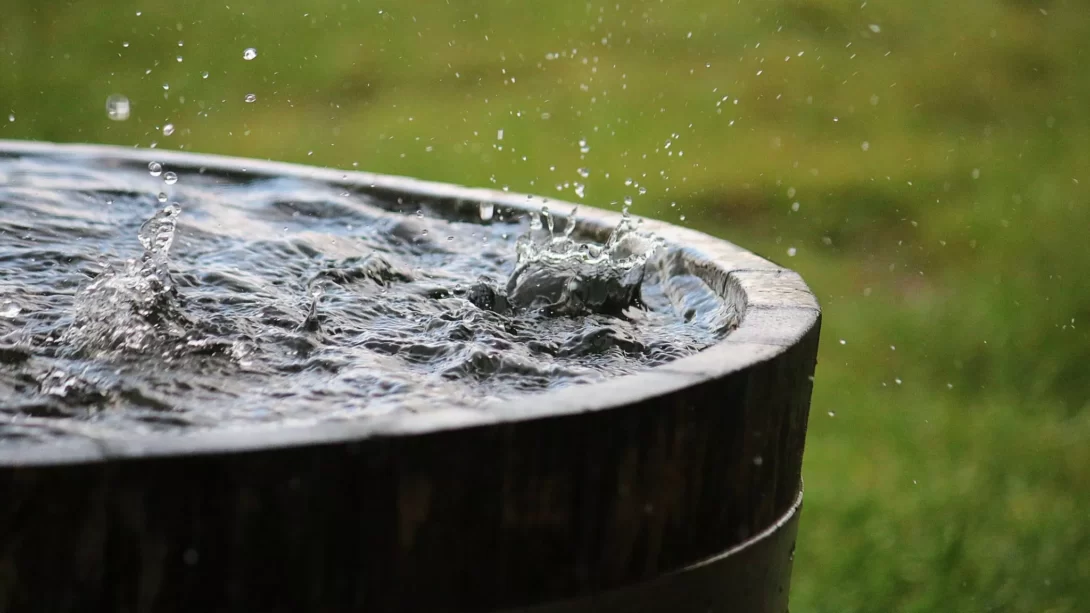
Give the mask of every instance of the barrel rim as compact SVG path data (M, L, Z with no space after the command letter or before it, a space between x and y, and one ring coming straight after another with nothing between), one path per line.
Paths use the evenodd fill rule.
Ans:
M643 226L682 248L686 263L703 275L718 277L722 294L735 303L741 317L737 327L721 341L695 354L645 371L594 383L516 397L517 402L489 403L481 410L444 409L300 426L253 427L190 433L152 433L14 446L0 449L0 467L88 464L168 456L255 452L284 448L356 443L375 438L402 437L459 429L500 427L506 424L618 409L638 401L665 396L694 385L741 373L778 357L799 342L820 320L820 305L799 275L728 242L701 232L646 218ZM388 196L395 194L445 202L487 202L525 212L534 211L535 196L421 180L414 178L217 155L90 144L60 144L0 139L0 155L30 155L48 157L107 159L123 163L147 163L153 160L177 168L255 177L286 176L344 186ZM579 207L578 227L581 232L605 232L615 227L622 217L617 213L549 198L551 208Z

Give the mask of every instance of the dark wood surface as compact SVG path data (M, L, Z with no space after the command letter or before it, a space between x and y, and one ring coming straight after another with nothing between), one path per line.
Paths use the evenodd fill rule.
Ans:
M648 221L647 226L687 250L681 264L706 280L744 313L739 327L722 342L696 355L640 374L482 407L482 411L433 411L350 423L272 430L99 440L15 450L0 447L0 612L294 611L489 611L579 599L654 582L731 549L760 559L731 569L763 564L777 574L774 584L784 586L790 571L784 547L750 547L795 514L820 318L817 303L798 275L723 241L686 229ZM394 202L399 197L455 209L487 199L513 213L536 205L524 196L383 176L255 161L91 146L68 147L0 141L0 154L27 153L107 159L135 167L153 158L179 171L197 168L229 178L282 174L335 183ZM616 225L617 215L581 207L578 231L598 235ZM736 578L716 580L753 584L741 570ZM736 611L768 611L737 603Z

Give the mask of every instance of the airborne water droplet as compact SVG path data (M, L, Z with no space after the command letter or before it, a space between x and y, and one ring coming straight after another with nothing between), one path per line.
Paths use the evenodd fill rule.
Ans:
M167 124L162 127L162 133L166 136L170 136L174 133L175 129L174 125L170 123Z
M117 121L125 121L130 117L131 111L131 107L129 99L122 95L114 95L107 97L106 104L107 115L110 120Z
M148 169L151 176L156 177L160 176L162 172L162 167L160 163L153 161L148 164Z
M489 221L493 218L494 212L494 204L490 202L481 202L479 205L479 216L482 221Z
M245 95L244 101L247 103L251 103L255 102L257 98L255 94L251 93Z
M243 55L243 59L247 61L251 61L257 57L257 52L256 48L245 48Z
M166 193L162 192L160 192L157 197L158 202L163 203L167 202L167 197Z
M163 181L168 185L172 185L178 182L178 178L175 172L166 172L163 176Z

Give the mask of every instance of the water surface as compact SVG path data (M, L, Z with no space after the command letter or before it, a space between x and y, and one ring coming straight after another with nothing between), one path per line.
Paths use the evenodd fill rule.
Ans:
M488 205L444 219L425 203L379 200L355 189L290 178L236 178L155 164L149 169L111 163L0 156L0 444L59 437L220 428L273 423L306 423L448 407L479 409L486 400L502 399L634 373L696 352L719 339L732 325L736 314L695 276L666 272L672 249L627 219L604 245L580 240L548 214L511 214Z

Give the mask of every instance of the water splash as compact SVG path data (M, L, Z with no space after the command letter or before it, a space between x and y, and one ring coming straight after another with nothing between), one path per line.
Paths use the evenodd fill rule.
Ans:
M639 231L636 223L625 214L604 245L575 241L573 237L576 209L566 218L563 234L555 233L555 221L547 207L543 207L540 215L532 215L530 231L519 238L516 244L517 263L506 285L507 299L517 308L540 310L551 315L576 315L588 313L619 314L629 307L638 305L639 292L648 260L662 244L661 239ZM541 223L542 217L545 221L545 229Z
M78 354L93 354L123 350L137 353L158 347L163 339L183 337L186 332L184 318L176 308L175 287L168 268L168 255L175 236L177 220L181 210L176 202L157 212L141 226L138 239L144 250L142 258L129 260L120 268L108 263L101 273L76 296L74 321L62 340Z

